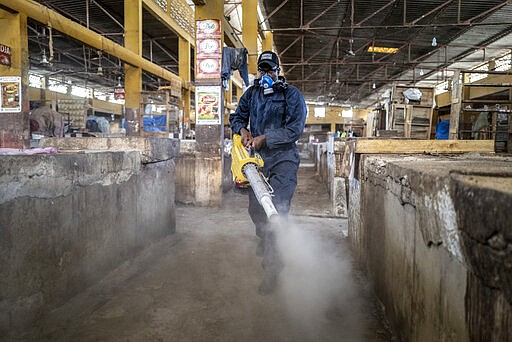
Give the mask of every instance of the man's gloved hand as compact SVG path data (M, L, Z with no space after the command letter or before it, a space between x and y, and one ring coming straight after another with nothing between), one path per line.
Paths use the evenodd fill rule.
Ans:
M265 135L259 135L261 136L254 137L252 140L252 147L253 147L255 151L259 151L264 145L266 140Z
M250 147L253 141L253 138L251 133L245 128L241 128L240 132L241 136L242 143L246 148Z

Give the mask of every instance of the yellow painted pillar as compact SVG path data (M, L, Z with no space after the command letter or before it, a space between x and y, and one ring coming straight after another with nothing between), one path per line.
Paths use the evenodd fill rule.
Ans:
M258 17L257 10L258 0L244 0L242 3L242 11L243 15L242 20L242 41L244 45L248 51L248 72L252 74L256 75L257 71L258 43L257 45L258 29Z
M28 52L27 17L25 13L11 13L0 9L0 22L5 29L0 30L0 42L3 46L4 53L10 56L10 66L6 65L0 65L0 76L4 77L8 76L21 77L21 87L16 90L18 96L13 98L13 111L0 113L0 147L17 148L28 148L30 144L29 107L28 76L29 65ZM17 81L12 84L19 84Z
M265 38L262 43L262 51L272 51L273 49L273 34L274 33L266 31L268 32L265 32Z
M224 1L216 0L208 0L205 5L197 6L195 8L195 20L212 19L217 19L222 20L224 13Z
M185 38L179 37L179 75L185 84L185 88L182 87L182 93L183 115L183 121L180 120L180 133L184 133L184 122L190 122L190 92L189 87L191 79L190 44Z
M141 113L141 104L142 100L141 96L142 84L142 69L140 68L131 66L125 63L125 108L126 130L127 135L137 136L141 134L141 124L142 120ZM124 3L125 46L126 48L142 57L142 0L125 0Z
M331 125L330 131L331 133L335 133L336 131L336 124L335 122L331 122L330 126Z
M223 143L224 129L223 125L224 117L224 91L221 91L221 97L219 101L220 106L219 111L220 124L208 124L200 123L195 126L196 138L196 161L194 179L194 190L195 204L198 205L219 207L222 203L222 184L224 168L223 147ZM206 0L205 5L195 6L195 16L196 22L204 20L214 20L220 22L220 38L214 37L213 39L220 40L220 48L223 44L224 29L222 26L222 20L224 16L224 1L216 0ZM218 76L210 74L211 77L195 77L196 92L200 86L209 86L221 88L220 73L219 69ZM196 38L196 60L198 62L197 53L201 45L201 38ZM196 65L196 74L199 69ZM199 107L196 103L196 109Z

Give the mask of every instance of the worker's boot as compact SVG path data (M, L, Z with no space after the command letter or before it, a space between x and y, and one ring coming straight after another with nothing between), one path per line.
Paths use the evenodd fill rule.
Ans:
M275 233L269 230L265 232L264 239L262 239L263 245L263 256L262 265L264 272L264 276L262 281L258 289L260 294L269 294L275 291L277 287L279 275L283 267L282 261L279 252L277 248L275 237Z

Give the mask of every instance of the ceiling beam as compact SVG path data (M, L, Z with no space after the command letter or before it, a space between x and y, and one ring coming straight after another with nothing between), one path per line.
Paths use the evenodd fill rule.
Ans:
M279 56L280 54L281 56L285 54L288 49L289 49L296 43L301 39L302 35L299 36L292 42L282 51L279 52Z
M282 66L298 66L302 65L311 66L317 66L340 65L345 65L349 66L356 65L385 65L399 67L408 67L412 68L420 64L439 64L439 62L432 61L422 62L414 60L414 61L399 63L391 61L387 62L377 61L337 61L317 62L307 63L309 62L287 63L281 63ZM450 59L446 61L450 63L462 62L459 60ZM433 69L433 67L426 67L423 69ZM288 69L287 72L290 72L294 69Z
M464 52L441 64L438 67L422 76L420 76L420 80L428 77L432 75L440 70L445 69L448 65L453 64L460 61L475 52L473 49L469 49ZM491 37L484 42L485 44L489 44L507 35L512 33L512 26L509 26L508 28ZM398 78L405 73L405 72L399 74ZM422 63L424 62L419 62Z
M101 10L113 21L121 28L124 30L124 25L118 20L107 10L97 2L94 0L87 0L90 1L94 4Z
M400 45L405 44L411 44L411 46L431 47L431 41L423 41L415 40L410 42L408 41L393 39L388 39L375 37L370 39L374 42L375 46L382 43L387 44L396 44ZM452 47L467 48L480 49L484 48L489 49L495 49L499 50L508 48L508 44L506 47L493 47L481 45L460 44L456 43L451 43L442 44L438 42L438 47L445 47L443 46ZM348 41L349 39L353 39L355 41L367 41L371 38L365 37L356 37L358 36L351 37L347 36L327 35L321 35L321 39L329 41L344 40ZM290 33L278 32L273 35L276 36L286 36L295 37L298 35L295 33ZM316 34L313 32L310 34L304 33L306 38L317 39L320 35Z
M301 29L309 29L311 24L312 24L315 22L325 14L330 11L333 7L340 4L341 2L337 0L331 4L331 5L326 8L319 14L315 17L305 24L304 23L301 27Z
M418 27L420 28L419 32L416 32L415 38L400 47L398 52L395 55L395 59L397 58L396 56L400 56L399 52L406 46L410 46L415 40L419 35L419 33L432 25L433 21L446 10L447 6L444 6L439 9L441 10L436 11L436 15L431 20L431 24L427 25L419 25L415 24L414 27ZM378 68L366 76L368 85L369 86L371 81L375 80L375 75L379 72L384 68L387 75L387 64ZM348 100L351 100L355 93L360 97L360 92L362 88L363 88L365 84L363 84L359 87L349 95ZM411 71L411 67L403 72L399 72L396 74L391 76L391 78L397 78L406 73ZM430 52L425 55L428 56L432 53ZM372 93L371 88L368 93ZM404 15L404 25L405 23L405 14ZM415 81L416 81L414 73L413 75ZM365 97L369 95L366 92ZM405 7L403 11L405 12ZM379 61L383 60L381 58ZM437 50L440 48L439 46Z
M396 2L398 0L393 0L391 1L373 13L357 23L353 26L359 27L365 22L367 21L388 7Z
M510 0L506 0L500 4L497 5L492 8L488 9L488 10L481 13L480 14L465 21L462 23L472 24L474 25L473 21L486 16L494 12L504 6L512 2Z
M316 52L306 60L302 62L296 63L281 63L281 65L285 66L292 66L291 68L287 70L288 73L292 71L296 66L305 65L326 65L326 63L310 63L310 61L327 48L330 47L327 45L323 45L325 46Z
M29 17L41 23L51 24L52 28L65 33L69 36L81 42L110 55L116 57L133 66L139 67L163 79L171 82L175 82L181 85L181 78L166 69L162 68L146 59L142 58L125 47L110 40L76 22L73 21L54 11L33 1L19 0L0 0L0 4L7 8L24 13Z
M407 29L412 28L455 27L461 27L484 26L494 26L509 25L511 21L506 21L504 22L481 22L475 23L471 22L451 23L443 23L421 24L413 24L415 25L409 23L405 25L374 25L360 26L352 25L342 26L320 27L309 27L308 30L329 30L352 29L356 30L361 29L401 29L405 28ZM291 31L302 31L303 29L301 26L296 28L276 28L265 30L264 31L280 32Z
M410 23L410 24L414 25L418 22L429 16L434 13L438 11L451 4L454 0L449 0L444 3L436 7L430 11L428 13L424 14L415 20Z
M261 26L261 24L269 19L283 7L289 0L284 0L286 1L282 1L280 5L278 6L268 15L260 22L259 21L258 26Z

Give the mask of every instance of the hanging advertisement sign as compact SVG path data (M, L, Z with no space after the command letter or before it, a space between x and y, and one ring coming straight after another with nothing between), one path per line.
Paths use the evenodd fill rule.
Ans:
M114 88L114 99L117 100L124 100L125 98L125 92L124 88Z
M204 55L217 57L221 55L221 50L220 46L221 44L221 40L219 39L213 39L210 38L206 39L198 39L197 41L198 45L197 50L198 48L198 55Z
M208 19L204 20L200 20L196 21L196 39L207 38L221 38L222 33L221 28L220 20L216 19Z
M22 102L21 95L21 77L0 77L0 112L21 112L21 106Z
M222 50L221 29L220 20L209 19L207 20L200 20L196 22L196 79L200 80L203 79L220 79L221 69Z
M8 46L1 44L0 45L0 65L12 66L11 65L11 48Z
M221 60L219 57L218 59L210 58L201 59L197 58L196 79L219 79L221 72Z
M221 86L196 86L195 90L196 114L196 124L199 125L206 124L204 125L221 124Z

